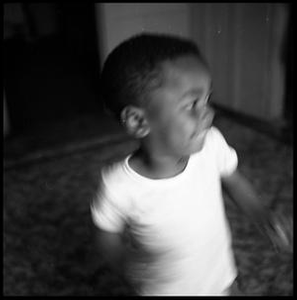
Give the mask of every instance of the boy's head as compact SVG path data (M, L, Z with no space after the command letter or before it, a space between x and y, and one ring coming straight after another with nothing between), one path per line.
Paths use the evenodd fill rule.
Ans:
M141 34L128 39L115 48L108 57L104 65L101 78L102 95L106 106L124 125L129 133L140 138L146 137L150 133L155 142L168 136L168 130L176 125L170 122L181 114L174 109L183 105L189 105L185 111L190 111L190 107L200 108L206 104L210 91L211 80L207 65L198 48L192 41L175 36L156 34ZM187 128L193 133L190 135L197 135L197 130L202 132L201 125L192 123L192 128ZM201 116L195 115L191 112L191 119L201 120ZM181 127L187 127L186 119L180 119ZM177 136L171 138L176 140L175 144L180 142ZM177 134L186 134L174 128ZM201 106L200 97L205 103ZM194 102L199 104L193 106Z
M148 96L151 90L157 87L161 84L161 64L167 61L173 60L184 55L193 55L202 60L200 53L196 45L191 41L180 38L174 36L154 34L141 34L133 37L125 41L115 48L109 55L104 65L101 78L102 88L102 94L107 108L115 114L119 118L122 111L126 106L131 105L146 107L149 101Z

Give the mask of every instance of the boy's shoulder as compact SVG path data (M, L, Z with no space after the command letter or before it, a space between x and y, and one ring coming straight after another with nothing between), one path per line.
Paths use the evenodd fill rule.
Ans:
M110 163L106 165L101 168L101 180L104 185L110 189L114 189L118 191L122 188L124 189L126 188L128 183L129 183L129 179L125 171L125 166L127 157L123 159L122 160Z
M220 130L216 127L215 126L211 126L208 131L206 137L205 144L209 147L213 149L213 148L217 148L221 143L225 143L225 139L223 135Z
M214 126L211 126L208 131L205 140L205 142L203 147L203 151L196 153L193 154L194 157L198 157L201 155L199 154L207 155L207 157L211 158L216 157L226 150L230 148L224 136L218 128Z
M223 138L224 139L223 135L219 129L215 126L211 126L209 130L208 129L208 133L207 137L213 139L219 139Z
M102 179L103 177L105 181L110 181L115 180L115 178L122 175L123 170L125 162L125 159L122 159L122 160L114 162L110 162L110 163L104 165L101 169L101 173Z

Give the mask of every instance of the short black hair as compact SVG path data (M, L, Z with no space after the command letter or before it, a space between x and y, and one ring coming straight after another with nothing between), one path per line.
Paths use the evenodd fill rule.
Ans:
M200 60L207 65L196 44L188 39L172 35L144 33L132 37L119 44L108 56L104 64L101 76L101 93L105 107L115 114L116 118L120 119L120 114L124 107L128 105L143 106L150 90L158 81L160 74L160 64L169 60L173 60L181 56L188 55L196 56Z

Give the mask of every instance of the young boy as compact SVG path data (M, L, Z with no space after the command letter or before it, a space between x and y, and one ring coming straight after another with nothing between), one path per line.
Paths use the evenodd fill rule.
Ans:
M173 36L150 34L144 34L133 37L119 45L107 58L102 73L103 96L107 106L121 122L129 134L140 141L140 147L122 161L117 162L102 169L100 187L91 205L91 211L94 223L98 229L98 238L101 250L118 271L122 272L132 285L138 295L205 295L231 295L237 273L232 250L230 229L226 218L221 188L221 182L231 196L248 216L279 246L288 241L282 229L278 235L271 217L258 200L251 186L237 170L237 156L235 150L228 145L219 130L211 125L214 114L208 103L212 89L211 74L196 45L190 41Z

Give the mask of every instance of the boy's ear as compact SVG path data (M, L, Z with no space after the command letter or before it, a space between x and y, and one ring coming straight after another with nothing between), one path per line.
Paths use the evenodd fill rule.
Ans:
M121 122L126 129L128 133L132 135L137 138L142 138L148 135L150 131L150 128L143 109L133 106L127 106L122 110L121 115Z

